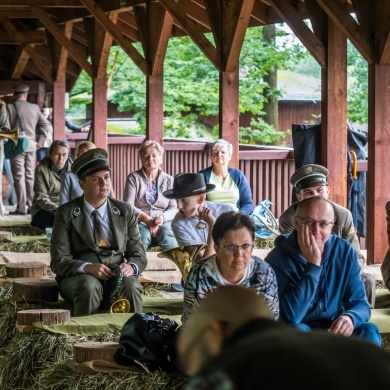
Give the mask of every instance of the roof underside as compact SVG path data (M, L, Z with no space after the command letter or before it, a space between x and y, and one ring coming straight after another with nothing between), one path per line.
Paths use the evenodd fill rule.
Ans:
M173 9L173 22L170 28L170 38L188 35L187 31L175 16L184 15L188 20L189 26L195 28L198 35L214 31L210 21L210 8L214 7L211 0L36 0L0 0L0 81L19 80L42 80L46 82L46 88L49 92L58 74L58 66L65 67L66 90L71 89L85 64L90 66L90 29L88 35L88 21L94 17L92 8L96 6L113 20L121 34L121 38L129 45L142 40L143 22L141 9L146 9L147 4L158 3L171 14ZM283 2L294 8L294 12L301 20L307 17L305 2L301 0L252 0L249 27L284 22L279 7ZM65 61L59 61L64 43L61 39L70 40L72 50L67 50ZM62 38L57 36L55 28L62 33ZM114 36L113 45L117 44ZM213 0L216 5L218 0Z

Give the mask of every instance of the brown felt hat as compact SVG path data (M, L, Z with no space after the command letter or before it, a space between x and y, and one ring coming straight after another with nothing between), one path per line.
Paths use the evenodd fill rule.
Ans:
M328 169L320 165L314 164L309 164L303 166L294 172L290 179L290 182L296 189L298 191L304 188L308 188L317 185L327 185Z
M14 93L19 94L21 94L28 93L28 92L30 88L28 85L22 84L17 86L13 88L14 92Z
M177 199L184 198L209 192L215 189L215 184L206 184L204 178L203 174L199 173L183 173L175 176L173 185L173 189L170 189L163 192L163 196L170 199Z
M91 174L104 170L110 171L110 168L107 162L107 151L101 148L97 148L95 149L91 149L84 153L73 162L71 169L74 174L76 174L79 179L82 179Z

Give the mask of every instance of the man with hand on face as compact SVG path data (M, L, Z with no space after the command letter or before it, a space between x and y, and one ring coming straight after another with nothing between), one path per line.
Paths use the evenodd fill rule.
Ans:
M122 278L118 297L127 299L130 303L132 312L142 312L142 287L137 276L145 269L147 262L145 252L141 243L137 221L129 204L107 197L111 188L110 169L107 160L107 152L103 149L97 148L88 151L75 160L72 166L72 172L78 176L80 187L84 191L84 195L62 205L57 209L51 243L51 269L55 273L60 292L64 299L73 304L73 316L89 315L98 312L99 308L106 309L110 306L113 279L119 271Z
M214 245L211 233L216 219L219 215L225 212L233 211L233 207L228 204L206 201L206 194L210 192L215 188L215 184L206 184L203 175L200 173L177 174L174 179L173 188L163 192L164 196L169 199L176 199L179 210L172 222L172 229L179 246L186 246L196 244L204 243L208 245L204 251L199 252L195 261L215 254Z
M378 328L373 324L368 322L371 314L360 275L360 268L356 258L356 253L350 244L345 240L332 233L332 227L334 223L334 212L332 203L318 196L313 196L300 201L294 220L295 230L287 237L282 235L276 238L275 247L268 255L265 260L269 263L275 272L277 278L280 303L280 316L285 323L293 325L305 331L312 329L326 329L330 332L348 337L354 335L368 340L377 345L381 345L381 339Z
M308 164L296 170L289 180L297 191L296 196L298 201L285 210L279 219L279 224L280 232L284 234L291 233L294 229L294 218L299 202L311 196L318 196L328 200L330 190L327 182L328 170L324 166L313 164ZM363 272L364 264L365 260L361 250L355 227L354 226L351 212L347 209L331 201L334 209L335 219L332 228L332 232L346 240L352 245L357 255L368 301L373 309L375 305L375 298L376 280L374 275Z

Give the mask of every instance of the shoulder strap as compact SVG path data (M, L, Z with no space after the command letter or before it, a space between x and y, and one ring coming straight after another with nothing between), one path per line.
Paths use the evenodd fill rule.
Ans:
M17 107L15 103L12 103L15 109L18 122L19 122L19 128L20 132L19 134L25 133L24 132L24 130L23 130L19 114Z

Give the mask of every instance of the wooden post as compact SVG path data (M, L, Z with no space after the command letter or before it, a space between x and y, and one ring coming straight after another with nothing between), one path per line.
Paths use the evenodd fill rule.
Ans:
M390 162L389 147L390 149L390 125L388 117L388 108L390 104L390 65L369 65L369 105L368 128L368 164L366 200L367 236L366 235L367 255L368 263L373 264L378 264L382 262L388 247L385 205L390 198L390 177L388 173Z
M231 161L229 165L236 168L239 168L239 147L238 149L239 141L239 81L238 66L235 71L229 72L220 72L220 96L219 119L219 137L229 142L233 145L233 153Z
M163 109L163 77L162 73L155 75L148 75L146 79L147 83L146 100L147 98L146 113L146 138L156 141L162 145L163 145L164 130L163 121L164 116Z
M346 37L340 31L332 21L328 18L327 63L327 68L322 70L322 91L321 136L321 154L322 164L328 168L329 172L328 182L330 186L330 199L342 206L347 207L347 78Z
M54 81L53 84L53 130L54 134L53 135L53 139L63 140L66 138L65 133L65 99L66 85L65 81L58 82Z
M93 95L92 110L93 116L92 120L93 132L93 141L96 146L107 150L108 146L107 131L107 78L93 78Z

